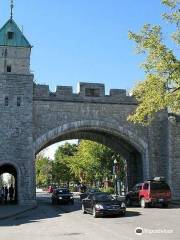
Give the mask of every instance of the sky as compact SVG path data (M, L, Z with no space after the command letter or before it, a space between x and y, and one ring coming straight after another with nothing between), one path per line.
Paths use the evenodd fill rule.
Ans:
M14 0L14 19L20 28L23 29L24 34L33 46L31 60L31 69L35 76L35 81L40 84L46 84L50 86L51 91L55 91L57 85L73 86L76 93L76 86L78 81L104 83L106 87L106 94L108 94L110 88L124 88L130 91L136 82L143 79L143 72L139 67L144 57L136 55L134 50L135 44L128 39L128 31L132 30L136 32L142 27L144 23L154 23L163 25L166 35L171 31L171 27L167 24L163 23L161 17L164 8L161 4L160 0L153 0L149 1L145 0L126 0L124 1L118 0L33 0L29 1L19 0ZM0 25L2 26L8 19L10 15L10 0L0 0Z
M161 4L161 0L127 0L123 1L119 0L34 0L27 1L21 0L14 0L13 18L29 41L33 45L31 59L31 67L36 83L49 85L51 91L55 91L57 85L72 86L75 92L78 81L104 83L106 88L106 94L109 94L109 88L132 89L136 82L143 79L144 75L139 66L143 60L143 56L135 55L135 42L128 40L128 31L131 30L137 32L140 30L144 23L158 24L162 25L165 35L166 42L173 27L161 20L161 14L166 10ZM10 18L10 0L0 0L0 24L1 26ZM47 152L47 156L52 156L56 148L52 146ZM173 47L170 42L167 43Z

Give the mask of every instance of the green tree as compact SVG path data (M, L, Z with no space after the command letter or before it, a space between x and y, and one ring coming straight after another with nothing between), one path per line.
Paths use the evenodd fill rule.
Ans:
M121 172L120 170L119 174L122 179L124 175L124 162L122 158L119 154L115 154L112 150L105 146L101 144L94 142L86 140L81 140L79 146L78 146L76 154L72 157L70 165L69 165L71 170L80 181L92 184L96 182L101 182L107 178L112 178L113 161L115 157L116 158L121 167Z
M52 173L53 171L53 182L59 185L66 183L68 186L70 181L75 180L74 174L73 173L70 168L70 164L72 157L76 153L77 149L77 146L74 144L65 143L65 144L59 147L55 153L55 158L53 162Z
M124 161L121 156L102 144L99 144L95 142L85 140L81 140L78 146L74 144L65 143L65 144L60 146L55 153L55 157L53 161L45 157L41 154L38 155L36 161L36 181L38 186L42 186L44 187L53 184L59 185L66 184L69 186L69 181L79 181L88 183L92 185L97 182L102 183L106 178L111 179L113 174L112 170L113 170L114 159L118 160L118 165L120 166L119 177L122 181L124 177Z
M44 187L46 187L51 184L52 178L52 161L48 158L43 156L45 155L42 154L38 154L36 158L36 182L37 186Z
M162 30L160 26L151 26L150 24L146 24L141 31L137 34L133 32L129 31L129 38L135 41L137 45L137 53L146 53L146 59L142 66L145 72L145 80L137 84L133 90L133 94L137 100L139 104L134 113L128 117L128 121L129 120L135 123L140 123L144 125L148 124L153 120L155 113L161 110L168 108L177 113L180 113L180 61L175 55L172 50L169 49L163 41ZM176 32L172 36L173 40L178 44L180 44L180 4L179 0L162 0L162 4L166 5L169 11L163 14L163 18L171 23L174 23L176 27Z

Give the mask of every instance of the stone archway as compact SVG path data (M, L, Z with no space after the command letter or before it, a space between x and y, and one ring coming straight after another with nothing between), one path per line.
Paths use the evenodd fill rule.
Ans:
M4 163L0 165L0 175L5 174L3 173L8 173L12 175L14 178L14 184L13 189L14 187L14 193L13 202L17 204L18 202L18 173L17 169L13 164L9 163Z
M86 121L81 121L71 122L55 128L44 134L35 141L34 150L36 154L41 150L50 145L60 141L74 139L86 139L98 142L105 145L109 147L116 152L120 152L126 159L128 159L129 164L128 173L136 171L135 175L139 175L135 179L132 173L129 179L130 186L137 181L141 181L149 177L149 166L147 148L147 144L143 140L139 138L128 129L122 127L108 122L102 121L92 121L94 120ZM138 168L140 164L142 169Z

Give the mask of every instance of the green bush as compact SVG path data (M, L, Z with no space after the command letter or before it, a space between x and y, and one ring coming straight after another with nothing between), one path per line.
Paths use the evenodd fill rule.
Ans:
M105 192L111 194L115 193L114 192L114 188L112 187L107 187L105 188L100 188L100 191Z

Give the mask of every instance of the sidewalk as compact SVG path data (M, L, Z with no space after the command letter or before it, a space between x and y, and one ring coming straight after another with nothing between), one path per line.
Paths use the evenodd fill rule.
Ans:
M12 217L16 216L17 215L21 214L32 209L36 208L36 206L27 206L11 205L0 205L0 220L6 219Z

